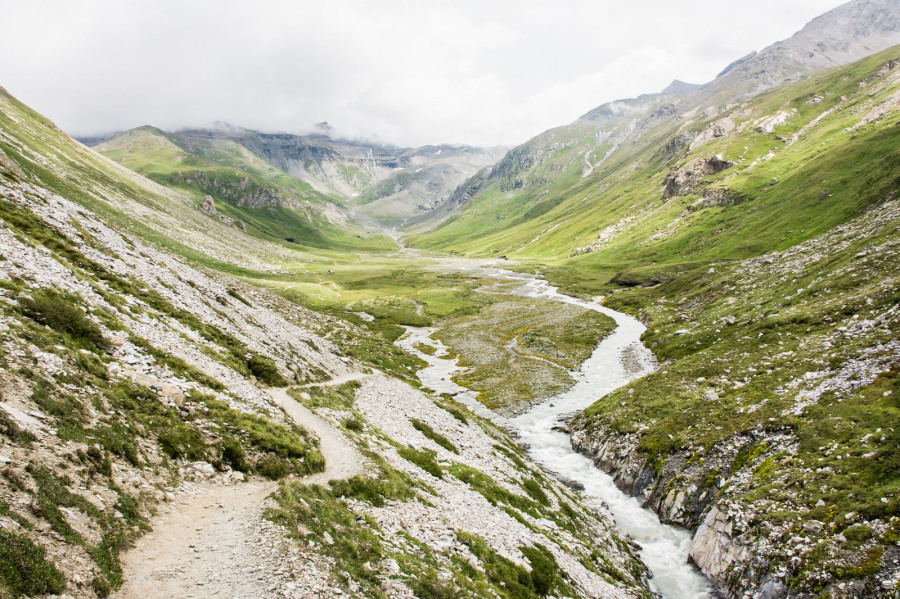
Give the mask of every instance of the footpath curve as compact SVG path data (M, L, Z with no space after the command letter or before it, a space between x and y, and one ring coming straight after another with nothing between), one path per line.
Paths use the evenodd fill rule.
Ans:
M278 486L273 481L253 480L244 484L185 483L177 490L175 502L162 506L152 522L153 531L138 540L136 546L124 555L122 565L126 582L116 594L117 599L168 599L172 597L221 598L283 598L287 596L338 596L326 581L328 566L320 556L300 554L273 524L262 517L268 498ZM364 471L364 459L349 439L339 430L288 395L286 389L272 388L269 392L274 402L283 409L294 422L317 435L326 464L326 471L303 478L303 483L322 484L330 480L348 478Z

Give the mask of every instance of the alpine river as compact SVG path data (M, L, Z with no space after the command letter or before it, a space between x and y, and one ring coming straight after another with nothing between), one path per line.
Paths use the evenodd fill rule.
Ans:
M573 450L567 434L552 429L559 424L560 419L585 409L600 397L652 371L656 365L655 356L639 341L645 327L633 317L608 309L597 302L583 300L558 293L558 288L535 276L494 268L487 268L478 273L504 283L503 292L564 302L604 313L616 321L618 327L599 344L590 357L573 376L577 382L570 389L536 406L529 411L512 419L500 417L475 399L474 393L452 381L451 377L459 371L456 361L443 358L449 351L441 342L430 337L437 329L433 327L407 327L407 333L396 343L430 364L417 373L423 385L439 393L448 393L478 414L515 429L528 446L531 457L547 469L582 484L586 494L599 498L608 505L620 531L627 533L641 546L640 556L653 574L652 582L666 599L707 599L713 596L706 579L687 562L691 535L685 530L662 524L654 512L641 507L636 498L626 495L616 487L611 476L594 466L591 460ZM416 349L416 344L429 345L437 350L432 356ZM521 283L510 291L509 282Z

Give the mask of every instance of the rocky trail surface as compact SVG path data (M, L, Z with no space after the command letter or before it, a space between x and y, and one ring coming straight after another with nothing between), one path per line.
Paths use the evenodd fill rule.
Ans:
M329 562L319 555L302 553L285 535L280 527L263 518L264 509L270 505L269 495L278 487L276 482L259 479L243 484L225 485L208 482L183 484L175 493L175 499L155 519L152 532L140 540L135 548L127 553L123 561L126 583L117 595L121 599L148 599L178 597L266 598L271 597L327 597L341 594L328 584ZM348 478L364 471L364 460L349 440L333 426L290 397L284 388L274 388L269 391L275 403L283 408L297 424L315 433L320 439L320 449L326 460L326 471L305 477L307 484L323 484L330 480Z

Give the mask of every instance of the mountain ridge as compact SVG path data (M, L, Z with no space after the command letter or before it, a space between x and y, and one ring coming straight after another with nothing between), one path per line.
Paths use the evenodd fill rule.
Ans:
M218 123L208 129L183 129L173 132L163 132L168 139L190 153L202 153L210 144L232 142L244 148L260 159L347 208L364 221L373 220L384 226L392 227L430 211L442 203L462 181L499 158L500 148L481 148L460 144L428 145L416 148L405 148L337 137L332 132L298 135L287 133L264 133L225 123ZM108 152L115 140L130 132L122 132L102 141L86 139L102 152Z

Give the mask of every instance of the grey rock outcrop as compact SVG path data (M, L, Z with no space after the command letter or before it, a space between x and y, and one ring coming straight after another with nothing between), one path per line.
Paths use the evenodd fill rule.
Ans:
M667 198L687 193L691 191L707 176L719 173L732 166L733 163L723 159L721 155L693 161L681 169L672 172L667 175L664 181L663 195Z
M720 579L734 563L746 560L750 551L732 538L733 521L727 513L714 506L709 512L692 539L690 553L692 559L704 573L714 579Z
M201 205L201 211L208 215L213 216L217 214L217 211L215 207L214 202L211 195L205 196Z

